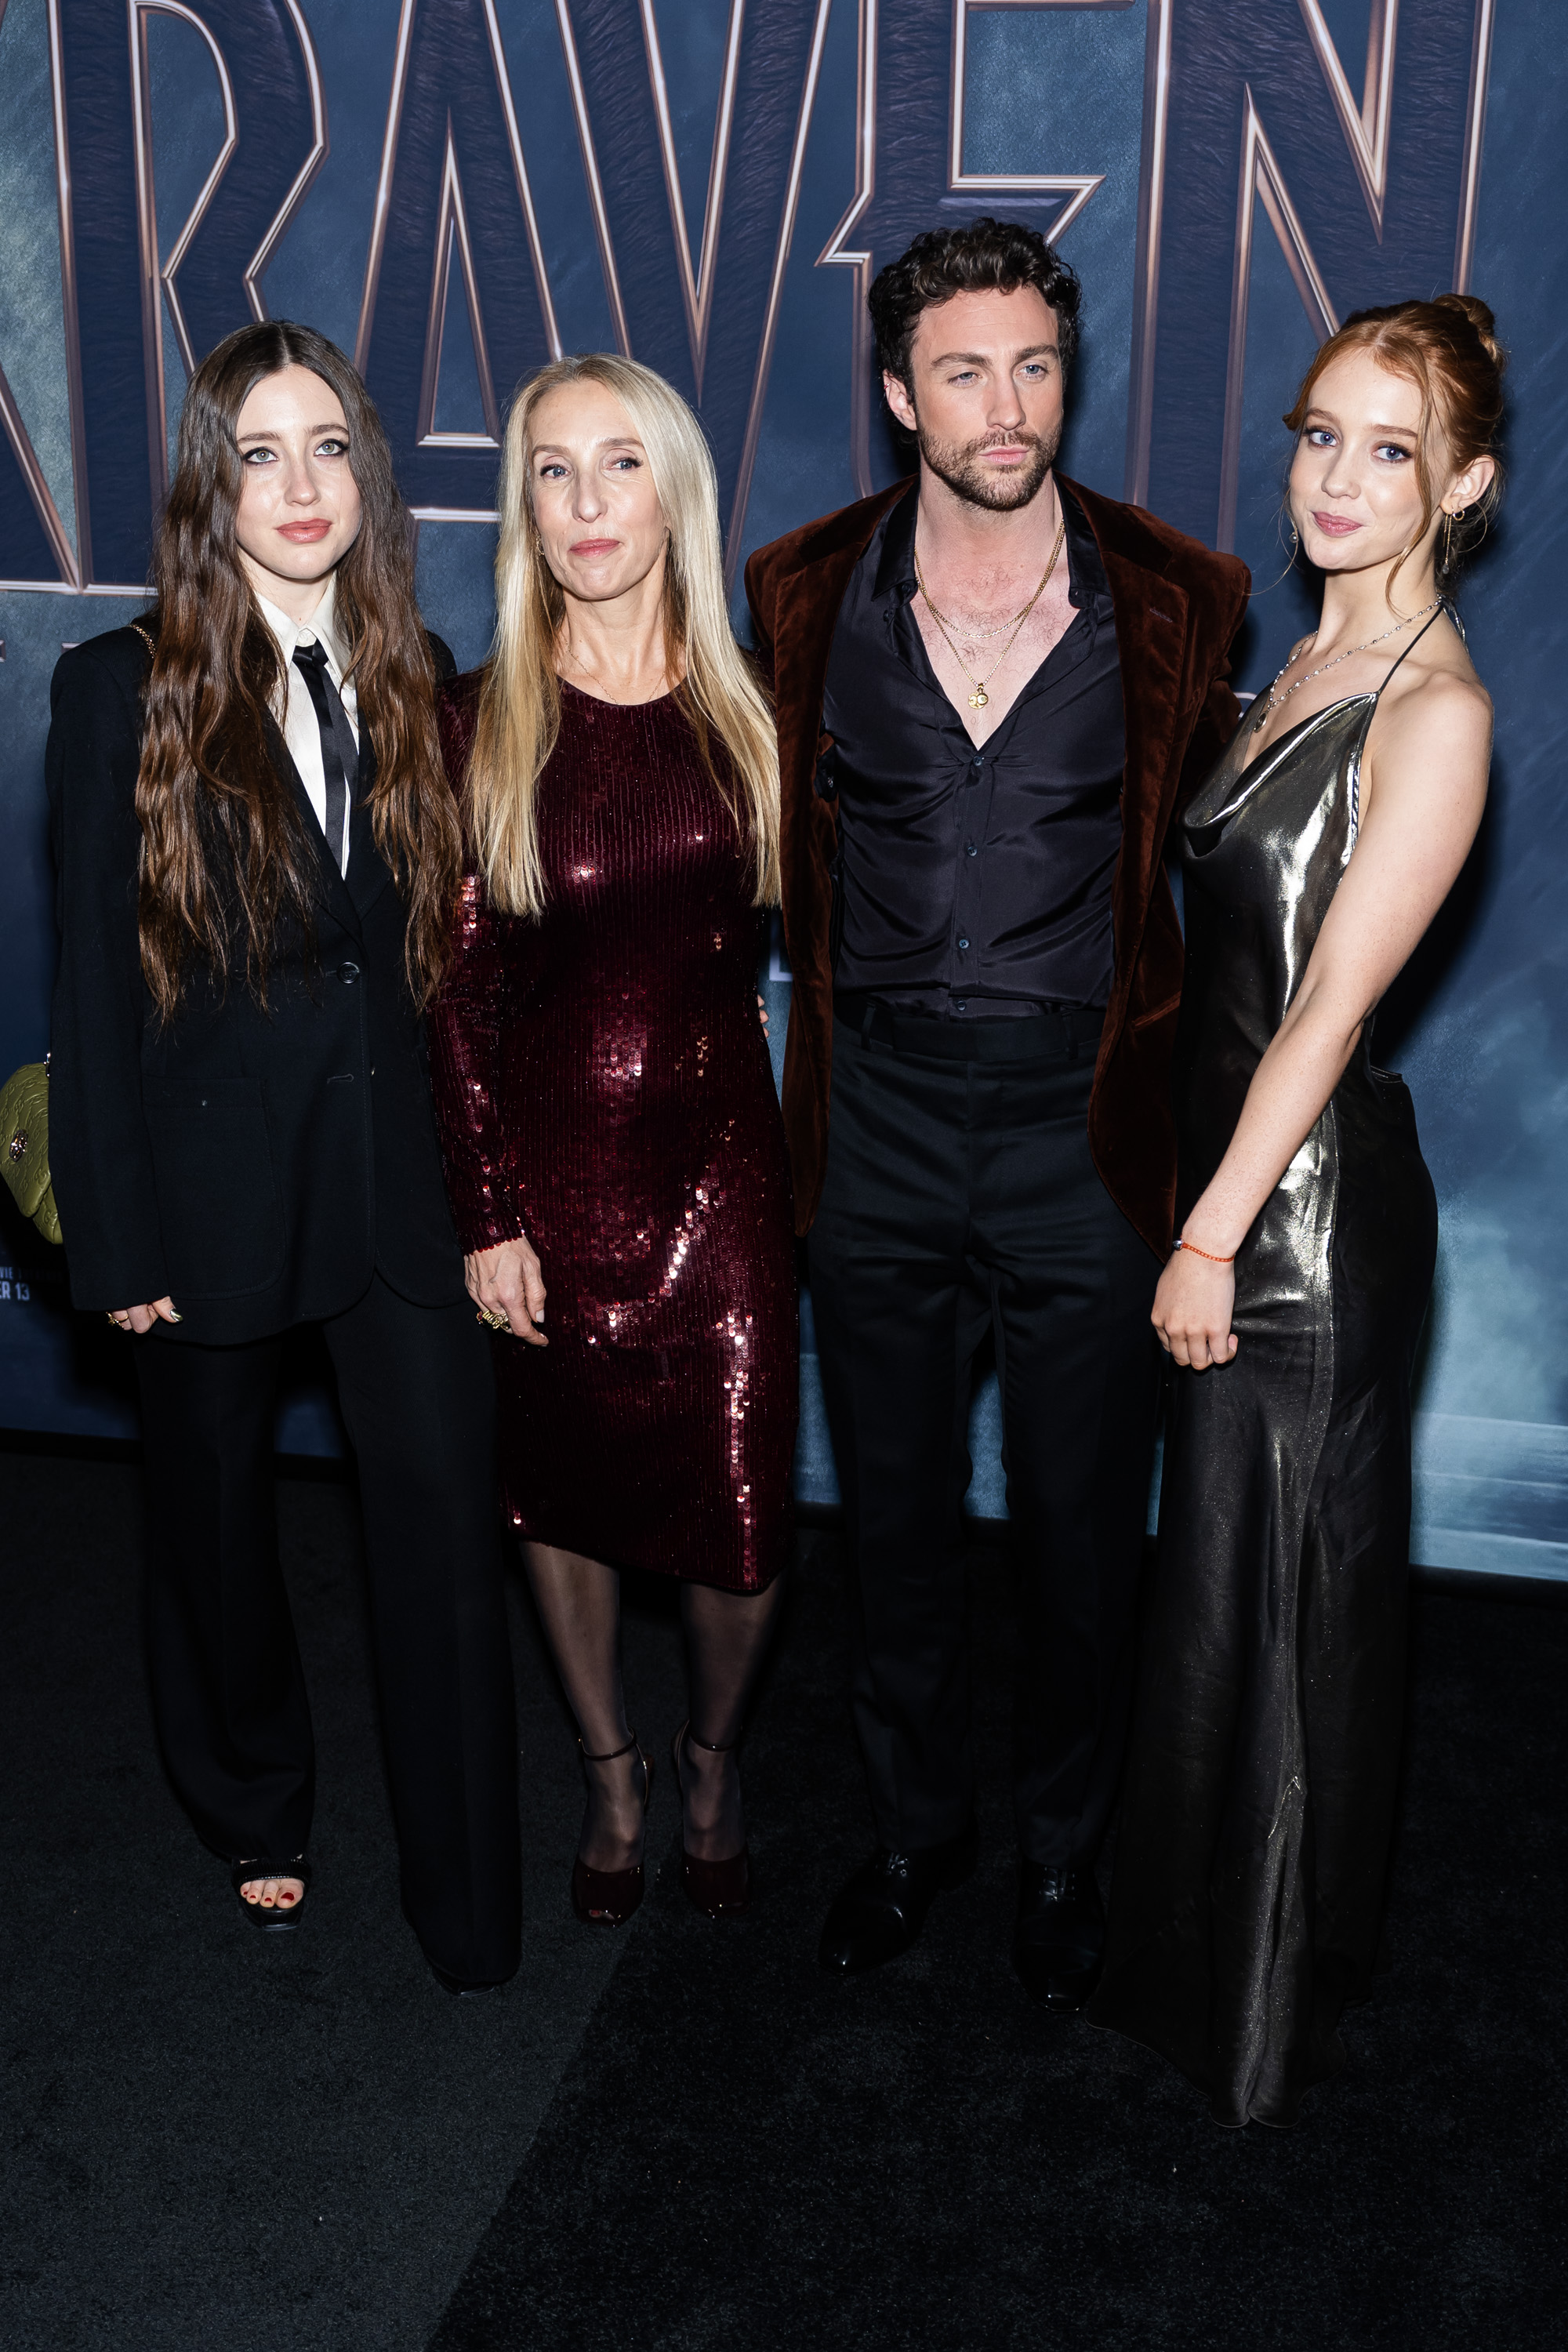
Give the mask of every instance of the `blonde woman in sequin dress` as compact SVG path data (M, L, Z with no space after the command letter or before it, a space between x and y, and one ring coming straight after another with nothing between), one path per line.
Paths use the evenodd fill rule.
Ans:
M436 1094L448 1182L473 1298L493 1326L505 1501L579 1734L589 1795L571 1891L581 1919L618 1926L642 1899L644 1819L653 1768L627 1715L619 1659L619 1570L631 1566L679 1579L689 1684L689 1719L675 1738L687 1893L713 1916L745 1908L751 1883L734 1750L776 1612L791 1531L789 1485L796 1422L797 1336L792 1205L783 1129L754 991L763 914L778 892L778 780L773 720L728 624L712 464L696 418L668 385L634 362L594 356L554 363L521 388L510 415L502 475L496 650L489 665L445 691L440 716L449 773L463 803L469 852L455 972L431 1025Z

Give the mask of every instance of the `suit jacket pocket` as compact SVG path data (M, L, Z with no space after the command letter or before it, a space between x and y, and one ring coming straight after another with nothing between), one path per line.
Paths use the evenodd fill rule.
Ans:
M286 1234L261 1089L257 1082L226 1079L215 1081L154 1080L144 1086L144 1110L153 1149L155 1187L173 1299L234 1298L265 1289L278 1281L283 1270Z

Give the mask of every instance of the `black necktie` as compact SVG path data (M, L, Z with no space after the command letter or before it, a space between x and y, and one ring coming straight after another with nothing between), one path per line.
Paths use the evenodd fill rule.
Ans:
M292 659L305 680L318 721L325 786L324 835L336 865L343 870L350 771L357 782L358 757L353 732L340 697L328 670L326 647L318 640L297 646Z

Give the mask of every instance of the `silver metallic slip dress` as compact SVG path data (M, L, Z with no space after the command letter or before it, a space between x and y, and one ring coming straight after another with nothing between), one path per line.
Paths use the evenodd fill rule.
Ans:
M1410 1497L1410 1370L1435 1265L1437 1211L1406 1087L1370 1062L1370 1024L1334 1094L1252 1227L1236 1260L1237 1356L1218 1370L1173 1370L1167 1423L1156 1587L1118 1835L1105 1970L1089 2016L1155 2048L1208 2093L1216 2121L1292 2123L1304 2090L1342 2066L1341 2011L1366 1996L1378 1943L1401 1749ZM1341 700L1293 727L1245 768L1250 718L1184 818L1186 967L1174 1076L1179 1142L1178 1227L1228 1148L1256 1067L1289 1008L1357 836L1360 763L1381 689Z

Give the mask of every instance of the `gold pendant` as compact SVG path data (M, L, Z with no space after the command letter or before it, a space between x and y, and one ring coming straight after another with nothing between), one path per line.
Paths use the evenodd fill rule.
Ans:
M969 707L977 710L988 706L989 698L983 684L977 686L974 692L969 698Z

